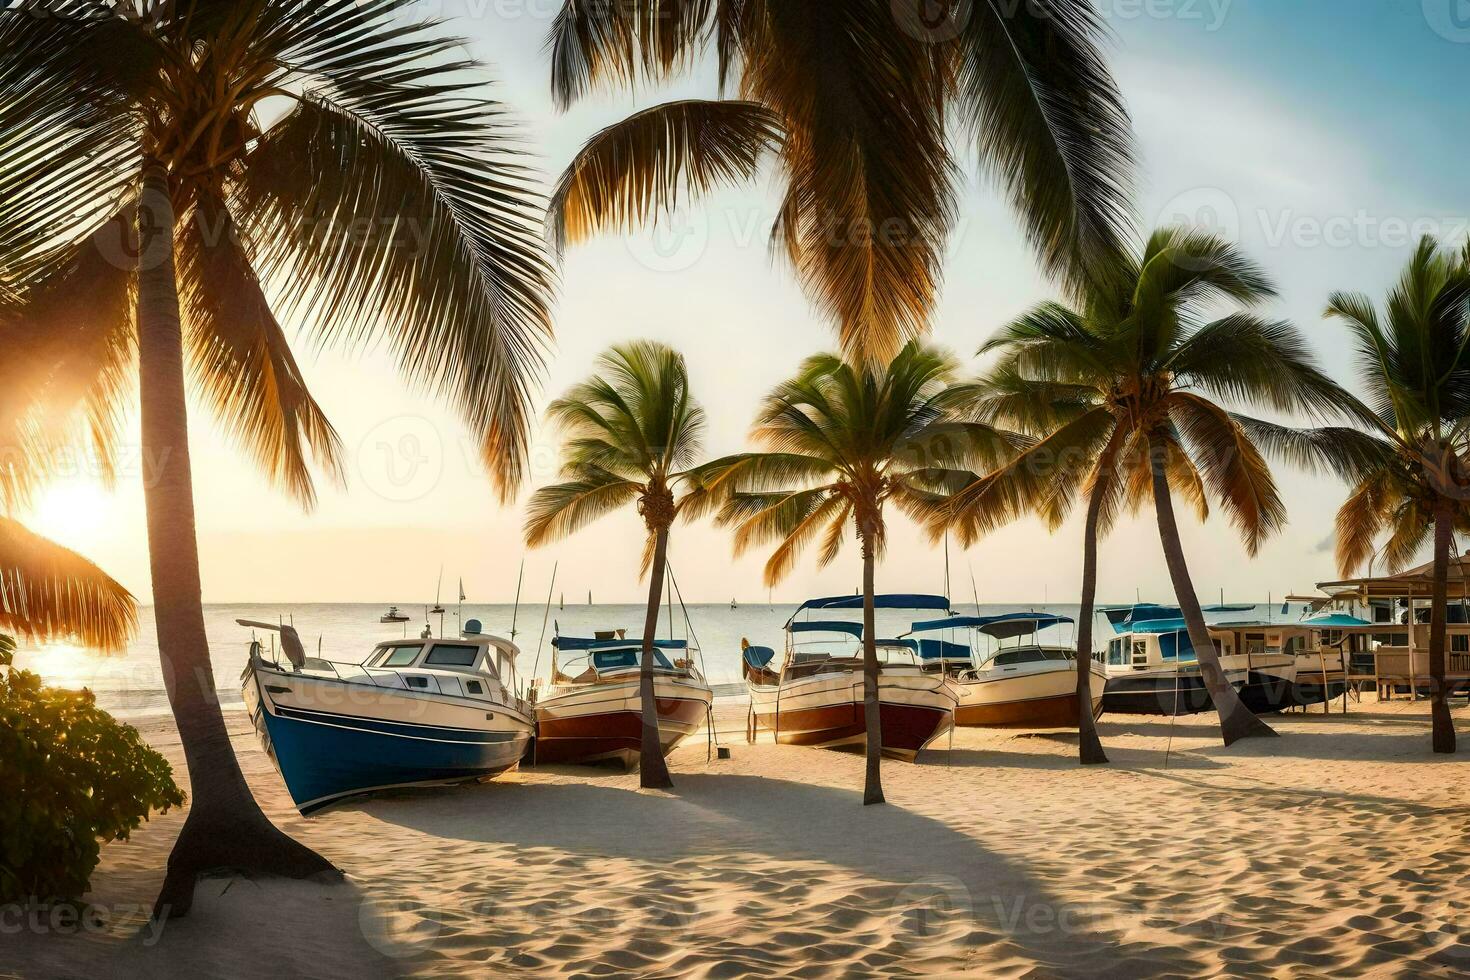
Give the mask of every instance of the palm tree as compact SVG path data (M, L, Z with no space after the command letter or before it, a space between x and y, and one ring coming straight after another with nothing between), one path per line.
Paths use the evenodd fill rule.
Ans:
M1312 364L1307 343L1289 323L1267 319L1247 309L1275 295L1270 281L1234 246L1210 235L1172 228L1155 231L1138 256L1119 263L1078 294L1078 309L1045 302L1004 327L981 349L1001 357L970 402L982 415L1041 436L1033 448L957 493L940 520L954 527L963 543L1027 511L1039 511L1055 527L1065 517L1080 487L1088 497L1078 655L1078 695L1085 691L1095 599L1097 538L1111 528L1126 504L1138 508L1152 497L1167 567L1227 745L1244 737L1276 734L1244 705L1223 675L1185 560L1173 506L1173 492L1180 492L1204 520L1212 497L1218 500L1253 556L1264 538L1281 527L1287 516L1260 445L1276 449L1285 437L1282 427L1228 410L1221 401L1260 405L1279 412L1304 412L1318 416L1352 411L1352 400ZM1085 764L1106 759L1084 713L1081 759ZM1209 321L1210 310L1228 302L1243 308Z
M566 436L564 482L539 488L530 499L525 527L527 544L534 548L566 537L590 522L630 503L635 504L648 532L641 566L649 581L640 673L641 716L640 786L664 789L673 786L661 748L653 676L655 635L666 567L670 529L676 520L702 515L713 497L704 489L699 461L706 415L692 395L684 356L665 345L647 340L614 345L597 359L595 376L577 385L549 406L547 414Z
M0 517L0 630L38 640L73 639L87 646L107 650L121 649L136 629L136 606L132 594L85 557L29 530L12 518Z
M648 108L595 134L564 172L551 199L551 223L559 243L579 240L605 228L625 230L710 189L752 179L773 159L785 190L771 235L824 315L837 325L846 355L886 363L906 340L925 334L939 287L945 239L953 221L960 171L953 157L974 151L984 172L1004 187L1047 271L1072 281L1125 246L1132 149L1127 113L1099 49L1105 31L1087 0L1048 0L1019 4L989 0L948 5L948 17L928 26L904 4L878 0L814 3L809 0L565 0L551 32L552 92L563 108L599 86L627 87L665 82L712 48L718 63L721 98L678 100Z
M395 351L409 380L452 399L479 438L485 462L503 495L513 491L522 475L532 381L548 331L549 270L540 241L539 206L499 107L477 88L478 69L434 23L405 23L394 0L27 0L0 16L0 281L17 305L5 317L43 335L77 337L91 374L76 378L101 406L97 436L111 441L135 350L139 372L143 455L159 465L145 489L155 615L166 684L189 768L194 797L157 904L175 916L187 912L198 873L223 868L303 877L333 871L327 861L278 831L254 803L235 759L215 694L202 613L185 398L186 366L204 402L274 481L306 505L313 501L311 460L340 476L339 440L307 388L276 312L310 328L318 340L358 348L381 341Z
M1447 581L1449 554L1455 531L1470 531L1470 358L1470 254L1455 254L1426 237L1420 242L1380 316L1369 297L1340 292L1331 296L1326 315L1347 324L1358 354L1358 389L1371 409L1363 414L1371 423L1369 434L1338 430L1316 436L1316 444L1348 442L1352 454L1338 457L1333 467L1349 480L1352 490L1336 516L1336 557L1342 574L1351 575L1378 554L1377 541L1388 532L1381 554L1392 571L1411 563L1432 533L1433 569L1430 640L1432 743L1435 753L1453 753L1457 744L1445 684Z
M929 521L946 500L945 492L973 481L972 467L995 467L1023 444L1017 437L987 424L956 419L950 410L958 391L954 359L933 348L910 341L886 368L852 364L831 353L808 357L794 377L775 388L763 401L752 437L769 452L744 454L716 461L707 467L706 490L721 501L720 524L734 527L736 555L756 545L777 543L765 567L765 584L774 588L792 569L803 548L820 536L819 566L834 562L847 535L855 531L863 561L864 712L866 729L865 805L884 802L880 773L881 737L874 611L875 567L888 539L885 506L890 502L912 517Z

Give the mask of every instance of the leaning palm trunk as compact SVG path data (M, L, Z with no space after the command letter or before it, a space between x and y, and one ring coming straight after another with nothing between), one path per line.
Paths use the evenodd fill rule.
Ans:
M155 165L146 168L139 212L140 248L137 301L142 447L145 458L159 462L153 477L144 487L156 627L166 689L177 724L189 774L192 802L182 831L169 858L167 874L154 914L179 916L188 911L198 875L215 870L259 872L299 878L335 871L333 865L273 827L252 797L232 749L216 693L204 626L188 441L181 326L173 252L174 217L165 168Z
M1172 500L1165 466L1166 448L1162 440L1155 436L1150 439L1152 482L1159 533L1172 583L1206 687L1218 714L1224 744L1228 746L1237 740L1250 737L1274 737L1277 733L1247 708L1226 679L1203 615L1186 563L1172 505Z
M640 674L640 695L641 731L640 754L640 787L645 788L671 788L673 784L663 755L660 737L658 710L654 684L654 641L665 572L669 528L661 525L655 532L655 548L650 575L650 588L644 627Z
M1076 663L1076 694L1079 716L1079 762L1084 765L1108 764L1108 760L1099 739L1093 714L1091 694L1092 634L1097 573L1098 527L1104 489L1098 480L1090 491L1084 531L1084 543L1081 604L1078 616Z
M1433 571L1429 667L1431 686L1432 745L1435 753L1449 754L1456 752L1456 736L1448 704L1446 685L1446 635L1448 562L1454 519L1452 505L1442 496L1437 502L1435 510Z
M880 764L882 750L882 741L879 687L879 669L876 650L874 594L875 590L873 530L865 526L862 535L863 581L863 662L864 718L866 733L865 754L866 772L863 804L867 805L885 803L881 781Z

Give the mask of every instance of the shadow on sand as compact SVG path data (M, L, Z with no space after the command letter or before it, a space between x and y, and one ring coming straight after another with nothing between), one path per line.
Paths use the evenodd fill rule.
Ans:
M610 854L670 867L681 860L696 859L704 868L726 862L737 869L751 857L830 864L898 887L891 901L895 916L908 912L907 902L937 884L948 891L945 901L969 904L969 932L958 934L971 968L982 968L988 943L1005 943L1034 961L1041 976L1069 976L1136 970L1144 964L1109 934L1095 930L1088 916L1055 899L1026 869L939 821L893 805L862 807L857 792L757 776L680 772L671 795L652 794L590 782L548 785L487 785L462 788L476 800L411 797L357 804L376 818L437 837L602 856ZM1172 967L1193 973L1186 954L1171 950Z

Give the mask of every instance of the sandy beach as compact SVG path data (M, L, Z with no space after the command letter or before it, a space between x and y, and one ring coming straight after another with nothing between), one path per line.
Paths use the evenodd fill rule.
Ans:
M182 813L154 819L128 842L106 846L89 896L102 918L88 922L7 918L0 976L218 976L611 975L723 977L759 975L1199 976L1470 975L1469 754L1435 760L1429 751L1426 703L1373 704L1370 698L1344 715L1294 714L1272 719L1283 738L1222 748L1205 720L1103 722L1112 767L1082 770L1066 737L959 731L951 749L925 752L918 764L884 763L888 806L861 808L862 759L856 754L743 742L741 708L727 708L719 726L734 758L707 762L704 740L675 752L673 793L639 792L635 775L577 767L523 770L486 784L395 793L301 818L238 711L229 720L247 776L270 816L344 869L347 885L213 879L202 884L191 916L159 926L142 923ZM169 721L143 723L147 738L181 765ZM1462 738L1470 738L1470 712L1456 711Z

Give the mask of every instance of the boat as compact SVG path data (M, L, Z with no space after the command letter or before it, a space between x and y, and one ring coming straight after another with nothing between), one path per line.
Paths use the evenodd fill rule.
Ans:
M1243 671L1244 680L1236 684L1241 701L1255 714L1276 712L1296 705L1295 688L1299 656L1308 638L1306 632L1284 625L1253 621L1214 624L1208 627L1223 664L1228 663L1237 672Z
M1032 612L1016 612L985 616L959 616L914 623L910 634L929 634L917 638L920 661L949 675L958 687L959 701L955 711L956 726L1019 729L1076 728L1079 722L1075 645L1043 644L1037 639L1041 631L1075 623L1070 617ZM1088 708L1095 718L1100 714L1107 677L1104 668L1089 657L1090 697Z
M532 682L537 734L534 751L535 763L618 763L628 770L637 769L642 741L642 709L640 676L643 641L618 630L595 633L593 637L555 636L552 642L551 683L543 688ZM665 756L709 719L713 696L712 689L694 663L694 651L685 640L655 639L653 645L655 693L661 748Z
M1327 703L1344 696L1348 688L1348 670L1351 654L1361 647L1366 647L1369 637L1359 630L1373 625L1368 621L1340 613L1318 615L1295 624L1305 636L1302 642L1293 644L1297 667L1293 695L1294 704L1301 707Z
M411 617L400 612L399 608L395 605L389 607L388 611L380 617L380 623L404 623L409 621Z
M1105 712L1154 715L1188 715L1211 709L1213 705L1180 609L1141 602L1131 607L1106 607L1102 611L1116 632L1104 650L1093 653L1107 677L1103 707ZM1258 623L1208 624L1226 680L1236 689L1244 703L1255 713L1278 711L1291 705L1296 665L1295 655L1281 650L1279 627ZM1275 645L1267 640L1274 635Z
M244 702L263 747L278 769L299 811L305 815L360 794L404 786L437 785L483 779L515 767L525 754L534 732L530 705L516 694L515 665L519 650L510 640L480 633L479 621L470 620L462 637L391 641L378 644L360 664L348 664L307 657L293 627L240 619L237 624L270 634L270 656L260 638L253 639L242 679Z
M864 702L862 623L843 620L797 618L811 610L862 610L862 595L812 599L801 604L785 626L785 655L778 666L774 649L743 643L743 669L751 700L747 734L752 741L759 727L771 731L778 743L833 748L863 747L867 741ZM943 671L927 669L918 656L919 643L912 639L877 639L878 674L881 745L884 755L912 762L918 753L952 730L959 697L956 685ZM949 611L949 600L940 596L897 594L874 596L874 608Z

